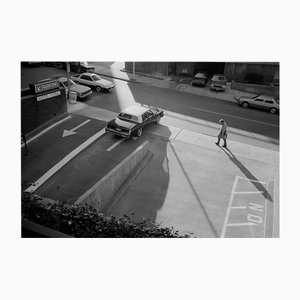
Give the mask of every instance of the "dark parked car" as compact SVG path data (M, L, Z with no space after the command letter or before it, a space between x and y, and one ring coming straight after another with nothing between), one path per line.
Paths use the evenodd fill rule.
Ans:
M164 114L163 110L155 107L143 105L141 106L131 106L119 113L117 117L107 123L105 128L106 132L111 132L118 136L125 137L129 138L133 136L141 136L143 129L143 127L149 124L154 122L158 124L161 118Z
M90 65L86 62L69 62L70 68L70 70L77 73L81 73L95 70L95 67ZM67 69L67 65L66 62L43 62L48 66L52 66L56 67L60 69L66 70Z
M207 73L203 72L198 72L194 77L192 80L191 84L194 86L205 86L208 80Z

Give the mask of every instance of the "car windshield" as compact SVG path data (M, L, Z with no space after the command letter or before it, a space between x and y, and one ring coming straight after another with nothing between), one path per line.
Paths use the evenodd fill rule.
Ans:
M70 86L73 86L77 84L72 80L70 78L69 83L70 81ZM68 87L68 81L66 80L61 82L64 83L62 84L66 87Z
M91 78L95 81L101 80L101 77L97 75L92 75Z
M137 116L125 113L123 113L121 112L118 116L120 119L129 120L133 121L138 122L138 118Z
M218 75L217 80L221 81L225 81L227 79L223 76L219 76Z
M195 76L195 78L205 78L205 74L201 73L197 73Z

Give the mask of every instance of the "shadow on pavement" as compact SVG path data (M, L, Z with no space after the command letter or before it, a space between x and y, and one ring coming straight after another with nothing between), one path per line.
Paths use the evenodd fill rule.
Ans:
M273 202L272 197L267 190L253 174L242 164L230 150L228 147L224 148L220 146L219 146L228 157L244 174L251 182L256 188L259 191L263 193L264 198L272 202Z
M206 209L198 195L196 190L193 185L184 167L175 150L172 145L173 144L170 144L171 150L172 148L173 153L177 160L183 173L187 180L188 184L189 184L194 195L197 200L208 223L215 237L219 237L218 233L212 222Z
M163 205L168 188L169 182L169 166L167 154L167 146L171 133L166 126L158 125L152 125L155 126L163 127L164 137L153 136L150 150L153 155L151 159L147 164L133 180L117 202L105 212L105 214L114 216L121 219L124 215L128 215L132 220L137 221L148 220L152 222L156 221L157 212Z

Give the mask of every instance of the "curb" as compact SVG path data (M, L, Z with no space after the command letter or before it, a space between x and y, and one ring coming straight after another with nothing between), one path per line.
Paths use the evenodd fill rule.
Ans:
M93 186L83 194L75 201L75 205L87 204L99 211L106 207L111 200L113 196L123 184L126 180L132 173L147 154L149 151L149 141L146 141L141 145L137 148L115 167L110 171L103 177Z
M179 91L179 92L183 92L189 94L207 97L226 101L235 102L236 95L233 93L227 93L228 97L227 98L223 97L219 97L215 94L204 93L202 94L198 93L196 89L195 92L191 91L185 91L186 88L190 87L190 85L185 83L182 83L174 81L175 82L171 82L174 84L175 88L171 88L167 86L160 86L160 88L162 88ZM127 82L134 83L142 84L151 85L155 86L155 84L149 83L144 83L137 80L127 79L122 78L102 73L98 72L94 72L97 74L103 76L120 80ZM163 78L157 77L142 73L136 72L137 75L155 79L163 81L165 79ZM120 72L132 73L132 71L128 71L121 68ZM184 86L185 88L176 89L176 86ZM228 99L228 98L232 98L233 99Z
M112 209L119 201L128 188L133 182L136 178L146 166L149 163L153 156L153 152L149 151L144 158L136 167L123 183L117 190L112 198L110 202L109 202L103 207L102 212L104 214L108 215Z

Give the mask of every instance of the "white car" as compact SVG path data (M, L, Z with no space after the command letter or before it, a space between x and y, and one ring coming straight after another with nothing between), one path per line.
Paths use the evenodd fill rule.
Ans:
M92 73L83 73L77 75L71 76L71 79L75 81L74 82L85 85L91 87L95 88L97 92L101 92L102 90L109 91L113 89L114 87L114 83L108 80L101 78L98 74Z
M265 95L257 95L253 97L244 97L244 96L236 100L242 107L246 108L251 107L258 108L269 111L270 113L274 114L278 112L279 112L279 100L271 96Z
M226 80L227 82L225 75L221 74L216 74L212 77L210 87L211 90L221 91L225 91L226 89Z
M76 92L78 98L83 99L85 98L92 93L92 92L91 88L78 84L76 84L71 78L69 82L70 86L70 91L75 92ZM59 77L58 79L60 83L61 87L65 88L66 92L68 91L68 79L65 77Z

